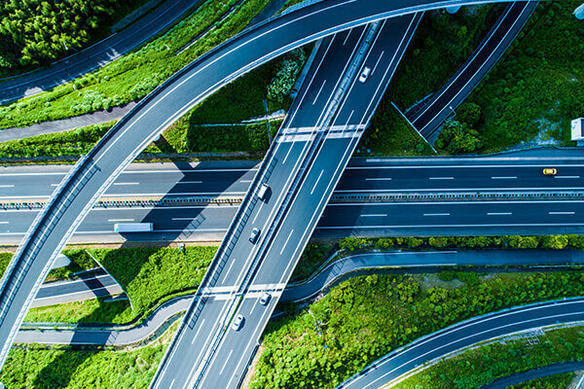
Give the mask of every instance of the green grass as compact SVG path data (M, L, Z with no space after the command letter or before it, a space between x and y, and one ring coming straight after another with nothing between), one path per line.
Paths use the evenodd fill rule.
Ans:
M4 366L0 375L0 380L8 388L36 388L40 389L69 388L98 388L102 389L147 388L155 372L167 346L158 344L130 351L100 351L74 350L66 348L45 348L38 346L28 346L27 348L13 347Z
M93 249L89 250L105 268L121 285L132 303L125 301L106 302L102 299L68 303L30 309L26 319L27 322L104 323L124 324L144 317L163 302L176 295L192 293L200 283L217 249L211 246L189 246L182 253L177 248L151 248Z
M521 143L532 141L537 135L542 140L555 139L561 145L570 145L570 120L581 116L584 112L584 46L581 37L584 32L584 25L572 15L573 10L582 3L576 0L540 4L540 11L524 30L508 55L501 60L481 85L468 100L481 106L482 117L476 128L484 145L482 152L498 151Z
M25 321L30 323L41 322L83 323L101 323L124 324L130 322L137 317L134 313L128 300L106 301L103 299L93 299L89 300L79 301L41 307L31 308L27 314Z
M524 383L511 386L509 389L567 389L574 378L575 373L566 373L538 379L537 379Z
M219 23L215 24L222 16L226 15L238 0L227 0L221 1L209 0L198 8L193 14L181 22L167 33L133 52L101 68L74 81L57 87L49 92L21 100L6 106L0 107L0 128L27 126L36 123L59 119L104 109L126 103L145 96L164 80L193 60L225 40L241 31L255 15L264 8L268 0L246 0L228 17ZM208 29L210 30L187 49L176 54L194 38Z
M441 361L417 374L392 387L396 389L466 389L477 388L503 377L560 362L577 361L584 360L584 330L583 326L573 327L546 331L545 335L539 337L539 343L531 345L527 339L509 340L504 343L494 343L469 350L451 358ZM558 389L567 388L573 376L572 372L538 381L509 387L513 389Z
M290 388L307 387L332 388L383 355L420 337L459 321L507 307L563 297L581 295L584 291L584 276L579 271L566 272L492 275L484 277L458 275L468 283L440 281L437 277L428 275L372 275L357 277L346 281L333 288L329 294L293 316L288 316L271 323L264 335L263 348L250 388Z
M2 274L3 274L7 267L13 255L12 253L6 252L0 252L0 278Z
M467 59L497 16L501 6L486 5L479 7L463 7L456 15L450 15L443 10L426 13L412 42L374 116L371 125L362 142L362 146L376 154L389 155L428 155L431 151L410 129L391 104L393 100L403 111L432 92L438 90L452 75L461 64Z
M59 133L40 135L17 140L9 141L0 143L0 158L5 159L42 160L43 158L52 157L77 157L90 151L96 142L113 126L113 122L85 127Z

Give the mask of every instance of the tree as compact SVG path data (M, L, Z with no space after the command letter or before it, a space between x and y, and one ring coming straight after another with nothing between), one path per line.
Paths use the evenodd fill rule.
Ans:
M445 150L452 154L471 153L477 151L482 145L482 143L478 137L479 133L475 130L469 129L461 124L460 122L454 120L450 120L445 123L436 143L435 147L440 150Z

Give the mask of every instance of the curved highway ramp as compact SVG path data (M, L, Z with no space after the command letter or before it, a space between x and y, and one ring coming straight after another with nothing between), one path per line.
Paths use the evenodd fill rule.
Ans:
M4 362L18 329L36 293L51 267L53 260L94 204L126 166L160 133L170 126L173 122L206 97L233 79L291 49L340 31L382 19L435 8L458 5L498 2L503 0L456 0L442 1L420 0L398 0L390 2L383 0L332 0L315 3L257 25L247 30L191 63L146 97L125 117L116 124L85 157L78 162L55 191L50 202L34 221L1 281L0 300L0 365Z

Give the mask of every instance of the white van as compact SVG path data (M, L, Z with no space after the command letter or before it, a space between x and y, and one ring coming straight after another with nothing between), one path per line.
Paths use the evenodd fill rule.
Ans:
M263 183L259 189L257 193L258 198L263 201L266 199L269 187L266 183Z

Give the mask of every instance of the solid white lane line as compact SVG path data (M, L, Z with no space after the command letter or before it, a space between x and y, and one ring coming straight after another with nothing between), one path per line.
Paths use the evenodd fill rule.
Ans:
M182 217L174 217L170 220L177 221L191 221L195 219L196 218Z
M427 214L423 214L423 216L450 216L450 213L429 213Z
M294 231L294 229L291 229L291 230L288 237L287 238L280 252L280 255L282 255L284 250Z
M548 212L549 215L573 215L576 213L574 212L563 212L559 211L561 212Z
M171 382L171 384L169 388L170 389L172 389L175 383L176 379L173 379Z
M509 180L516 179L519 177L515 176L494 176L490 178L494 180Z
M386 217L389 215L385 214L362 214L361 217Z
M393 179L391 178L388 177L384 178L365 178L365 181L390 181Z
M344 40L342 45L344 46L348 40L353 30L354 29L350 29L347 34Z
M112 184L118 186L123 185L138 185L141 183L137 182L121 182L117 183L118 182Z
M224 374L223 373L226 367L233 352L233 350L232 348L228 355L219 373L220 376Z
M200 332L203 327L205 320L206 319L202 319L202 320L198 329L192 339L191 344L194 344L195 340L197 340L199 332Z
M251 180L240 180L241 183L250 183L253 181Z
M581 177L579 176L556 176L553 178L560 179L578 179Z
M326 80L324 80L318 92L317 93L317 94L313 101L312 105L316 105L315 104L318 99L318 98L320 95L326 83Z
M490 212L486 214L490 216L509 215L512 215L512 212Z
M180 182L175 183L177 184L200 184L204 182L202 181L182 181Z
M56 187L60 184L50 184L51 187Z
M8 185L0 185L0 188L12 188L16 185L12 185L6 184Z
M377 61L374 66L371 73L371 77L374 74L376 69L377 69L378 65L380 62L384 54L384 50L383 50L377 60Z
M430 177L429 180L454 180L454 177Z
M318 184L324 171L324 168L320 173L310 192L310 195L312 195Z
M108 222L132 222L136 220L132 218L127 218L129 219L108 219Z

